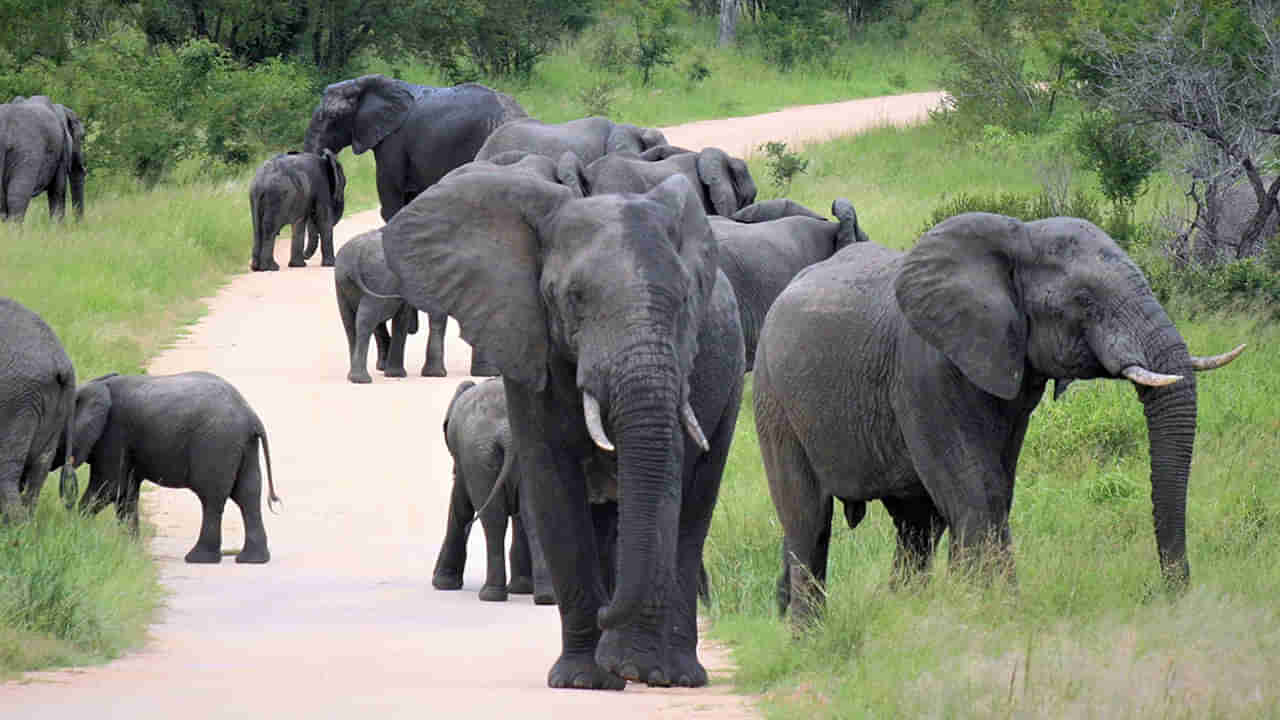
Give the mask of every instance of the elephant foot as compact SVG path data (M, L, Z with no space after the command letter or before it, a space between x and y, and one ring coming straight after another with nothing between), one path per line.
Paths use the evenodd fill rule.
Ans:
M305 260L299 259L291 259L288 264L289 267L305 267L306 265Z
M461 574L441 573L435 573L432 579L432 587L438 590L457 590L462 588L463 582Z
M185 562L193 564L217 564L221 562L222 556L220 550L209 550L196 547L191 550L185 557Z
M507 585L507 593L525 595L534 593L534 585L532 579L527 576L513 578Z
M270 558L270 554L266 547L260 548L247 548L241 551L237 556L235 562L246 564L264 564L269 562Z
M508 592L503 586L484 586L479 593L479 600L489 602L504 602L508 600Z
M327 257L322 259L321 265L324 267L333 267L335 264L335 257Z
M708 684L708 675L705 668L698 660L695 652L681 649L673 649L670 654L668 665L670 669L671 684L680 687L702 687Z
M350 371L347 377L350 383L361 384L368 384L372 382L372 379L367 372Z
M562 654L548 673L548 686L554 688L624 690L626 683L624 679L607 671L599 665L590 654Z
M278 271L280 268L279 264L273 260L266 265L264 269L268 271Z
M539 593L535 592L534 597L534 601L535 605L556 605L557 601L553 592L549 592Z
M377 371L385 371L385 359L380 357L376 362L375 367Z
M403 368L385 368L383 371L385 377L402 378L407 377L407 371Z
M421 372L421 376L426 377L447 377L447 370L442 366L424 366Z
M651 686L667 687L671 685L670 677L663 665L661 654L656 644L645 650L638 652L630 640L636 633L611 630L604 631L597 647L595 657L598 664L603 668L627 680L646 683Z

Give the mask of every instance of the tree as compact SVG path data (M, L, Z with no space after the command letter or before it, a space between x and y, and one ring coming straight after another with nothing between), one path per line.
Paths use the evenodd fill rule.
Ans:
M723 47L734 45L736 41L736 31L739 12L739 5L738 0L720 0L718 46Z
M642 72L642 86L650 85L652 71L660 66L669 66L674 62L673 53L680 40L675 28L680 0L627 0L622 6L622 10L633 22L636 38L633 48L633 59Z
M1265 181L1260 163L1280 150L1280 7L1270 0L1227 2L1220 0L1176 0L1166 12L1145 25L1108 32L1098 25L1081 33L1081 62L1093 76L1089 88L1099 104L1126 122L1158 128L1192 182L1188 192L1197 209L1191 225L1210 246L1225 248L1225 254L1236 257L1259 244L1260 236L1271 214L1277 211L1280 177ZM1221 207L1221 194L1243 174L1257 198L1257 209L1238 238L1218 237L1216 208Z

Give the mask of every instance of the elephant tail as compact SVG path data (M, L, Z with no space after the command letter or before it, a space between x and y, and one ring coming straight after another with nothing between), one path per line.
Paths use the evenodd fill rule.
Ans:
M278 513L275 507L276 504L282 504L282 500L276 495L274 488L272 466L269 449L269 444L265 430L260 423L256 433L261 440L267 470L268 488L268 507L274 513Z
M504 455L503 464L493 488L486 499L476 511L472 519L473 523L508 483L510 477L514 471L515 459L516 454L513 447L508 446L505 450Z
M76 409L75 395L76 391L74 370L64 373L60 373L58 377L59 383L65 385L65 391L69 392L72 397L64 430L62 466L60 475L59 490L65 506L68 510L72 508L79 494L78 481L75 472L76 459L74 454L75 450L73 446ZM0 149L0 162L3 158L3 153Z
M351 279L361 292L368 296L383 299L403 299L402 295L390 295L378 293L371 290L364 284L362 276L362 252L356 252L354 260L354 266L350 275Z

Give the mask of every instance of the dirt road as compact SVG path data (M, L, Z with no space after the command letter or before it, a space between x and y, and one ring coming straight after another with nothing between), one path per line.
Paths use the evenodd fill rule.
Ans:
M446 716L548 718L751 717L750 700L730 693L728 654L711 646L700 651L714 682L702 690L665 690L633 685L621 693L548 690L544 679L560 645L557 610L533 605L530 596L514 596L506 603L482 603L475 597L484 577L483 532L473 532L463 591L435 592L428 582L445 523L452 465L440 431L444 409L469 366L469 351L451 324L446 354L449 378L387 379L375 372L372 386L349 385L345 341L334 303L332 272L313 267L240 275L209 301L209 314L148 368L154 375L201 369L221 374L239 388L267 425L283 512L266 520L273 560L267 566L187 565L181 561L199 530L199 504L193 494L156 488L143 494L144 509L159 530L152 545L171 596L144 649L103 667L31 674L21 682L0 685L0 718L176 717L397 718ZM875 124L918 121L939 96L931 93L813 107L666 129L670 142L695 149L711 143L738 154L768 139L822 139ZM348 217L337 227L338 243L382 223L375 210ZM238 547L243 534L238 511L229 503L224 519L224 547ZM423 359L425 332L411 338L406 364L413 373ZM287 259L287 236L280 237L275 257Z

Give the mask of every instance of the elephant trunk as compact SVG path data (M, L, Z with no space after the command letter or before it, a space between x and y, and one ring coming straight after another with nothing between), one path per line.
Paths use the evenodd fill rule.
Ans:
M674 575L681 489L680 472L685 445L679 412L683 385L670 349L653 347L629 350L627 368L619 374L611 393L610 409L618 456L619 527L615 591L611 603L599 610L598 623L603 630L627 624L639 613L660 607Z

